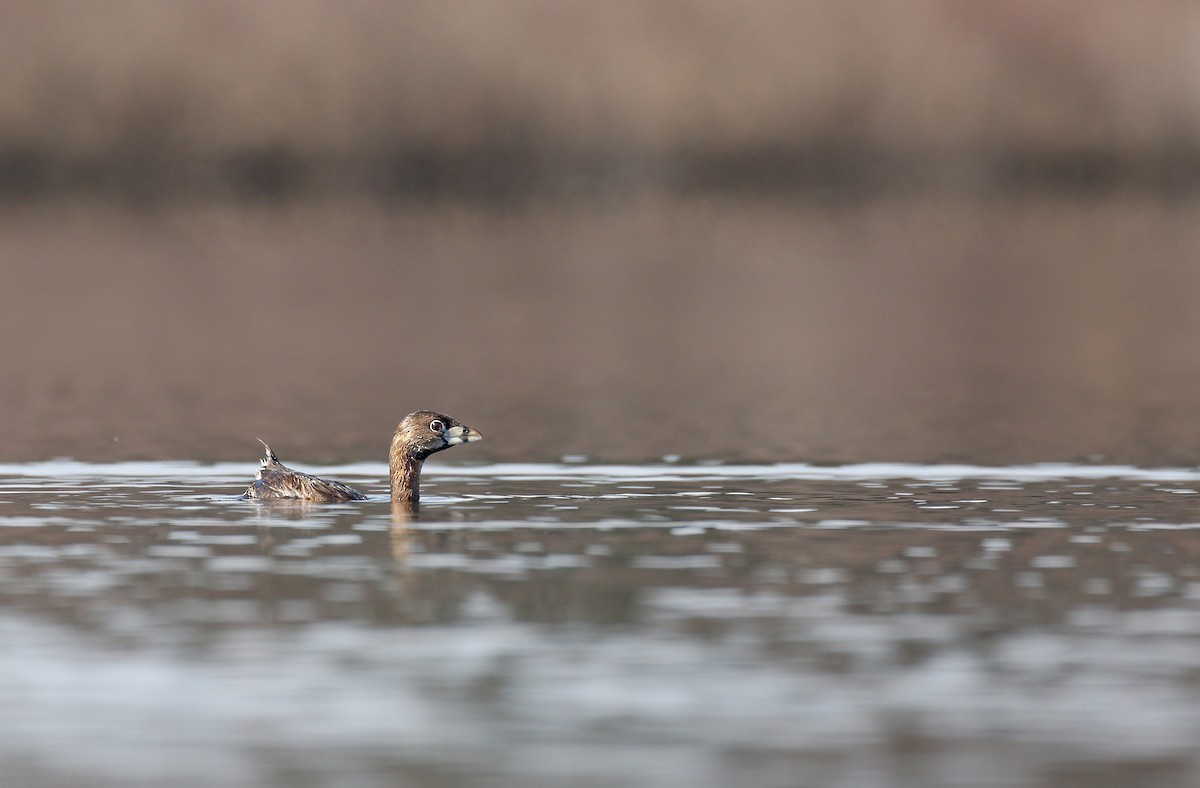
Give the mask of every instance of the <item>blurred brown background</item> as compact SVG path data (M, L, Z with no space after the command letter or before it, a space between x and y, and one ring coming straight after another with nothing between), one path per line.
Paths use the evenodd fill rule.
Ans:
M0 2L0 272L0 459L254 458L259 435L295 461L380 458L395 420L416 407L442 408L486 433L472 458L644 460L675 453L698 459L843 461L877 459L1000 462L1094 458L1151 463L1194 463L1200 458L1196 188L1200 180L1200 8L1185 2L842 3L590 2L19 2Z

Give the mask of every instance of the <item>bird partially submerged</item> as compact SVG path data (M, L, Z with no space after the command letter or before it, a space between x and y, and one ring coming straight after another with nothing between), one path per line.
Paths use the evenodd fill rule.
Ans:
M483 437L480 433L443 414L422 410L409 414L398 425L392 439L389 455L392 504L416 512L419 502L419 479L424 460L434 453L458 444L476 441ZM364 500L367 496L343 483L324 479L294 470L283 465L267 444L263 442L265 452L262 467L242 497L257 500L290 500L326 503Z

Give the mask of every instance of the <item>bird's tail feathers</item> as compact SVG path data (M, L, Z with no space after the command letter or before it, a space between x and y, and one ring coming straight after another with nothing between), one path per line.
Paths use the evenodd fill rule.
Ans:
M278 458L266 442L259 438L259 442L264 446L264 455L262 459L262 463L264 467L273 464L279 463Z

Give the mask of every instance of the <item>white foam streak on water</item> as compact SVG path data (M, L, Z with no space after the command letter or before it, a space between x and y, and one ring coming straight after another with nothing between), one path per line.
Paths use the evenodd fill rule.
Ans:
M850 481L909 479L932 481L953 481L975 479L1021 482L1041 482L1072 479L1162 482L1200 482L1200 468L1141 468L1129 465L1095 465L1064 463L1045 463L1005 466L984 466L963 464L865 463L830 466L795 463L745 465L615 464L505 463L460 465L435 462L427 465L425 473L435 475L523 480L583 478L633 479L656 481L739 478ZM252 478L258 466L250 463L228 463L203 464L187 461L132 461L113 463L91 463L65 459L40 462L0 464L0 476L124 478ZM297 469L322 475L387 476L388 466L380 461L321 466L291 464Z

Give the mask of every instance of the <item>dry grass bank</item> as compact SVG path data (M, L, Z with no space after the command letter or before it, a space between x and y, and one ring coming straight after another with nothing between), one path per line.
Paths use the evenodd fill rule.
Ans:
M155 196L172 192L241 192L282 196L305 191L443 192L500 195L531 189L590 191L633 188L963 186L1062 184L1089 188L1127 183L1186 189L1200 181L1200 6L1169 0L1144 3L1016 0L995 4L930 0L737 4L719 0L603 1L297 2L290 0L113 0L103 3L4 1L0 40L7 68L0 75L0 186L11 195L82 188Z

